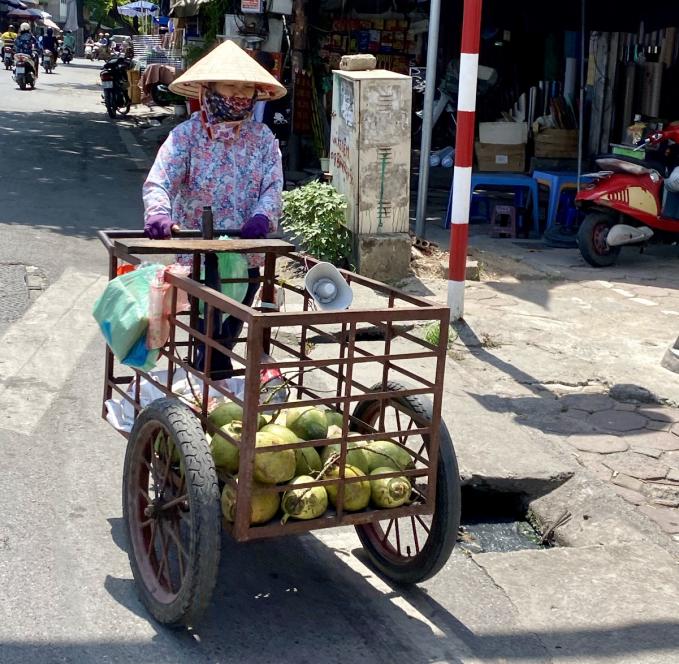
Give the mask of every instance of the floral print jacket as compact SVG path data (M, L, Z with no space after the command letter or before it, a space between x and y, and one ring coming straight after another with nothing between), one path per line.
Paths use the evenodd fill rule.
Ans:
M281 212L281 196L283 185L281 156L277 141L267 125L246 120L237 127L216 125L213 129L214 139L209 137L198 112L174 129L159 150L155 161L143 186L145 218L155 214L166 214L183 229L200 229L203 206L212 206L215 232L239 229L254 215L263 213L270 221L270 232L276 230ZM262 266L261 256L249 255L250 267Z

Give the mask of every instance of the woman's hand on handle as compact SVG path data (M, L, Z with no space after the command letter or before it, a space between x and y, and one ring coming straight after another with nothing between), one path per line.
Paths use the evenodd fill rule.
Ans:
M170 238L173 232L179 230L179 226L173 223L169 215L159 214L149 216L144 226L144 234L150 239L163 239Z
M243 226L241 230L241 239L260 239L265 238L269 231L269 220L264 214L256 214L248 220Z

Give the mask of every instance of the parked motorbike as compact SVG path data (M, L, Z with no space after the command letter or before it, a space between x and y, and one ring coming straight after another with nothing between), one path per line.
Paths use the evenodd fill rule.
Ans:
M14 72L13 77L21 89L25 90L28 85L33 90L35 87L35 82L37 78L37 69L36 62L31 56L21 53L17 53L14 57Z
M127 72L131 66L131 61L121 55L110 59L106 63L102 68L100 72L100 77L103 90L103 98L108 114L111 119L115 119L118 114L125 116L130 111L131 100L128 93L129 84L127 77Z
M84 53L85 57L89 60L93 60L95 56L94 52L94 48L92 44L89 44L85 45Z
M60 52L60 58L64 64L68 64L72 61L73 57L73 52L69 46L62 46Z
M665 191L664 179L669 173L672 166L677 164L676 155L677 145L669 146L669 141L679 145L679 124L674 124L648 138L639 147L657 147L653 156L639 159L609 155L598 157L595 162L602 171L588 175L594 178L594 182L584 186L576 196L576 205L588 212L577 233L578 246L585 261L595 267L611 266L616 262L622 247L629 245L643 247L650 241L673 243L679 242L679 194Z
M54 55L52 51L46 48L43 53L42 61L43 67L46 73L52 73L54 69L55 65L55 59Z
M3 59L3 63L6 70L10 70L12 68L14 57L14 48L9 45L3 45L2 53Z

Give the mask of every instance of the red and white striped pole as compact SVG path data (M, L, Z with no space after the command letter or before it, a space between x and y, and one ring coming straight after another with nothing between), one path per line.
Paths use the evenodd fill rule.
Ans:
M453 188L449 265L448 304L451 310L451 321L463 318L466 261L468 241L468 228L471 197L471 185L475 128L476 96L482 8L482 0L464 0L459 82L456 143Z

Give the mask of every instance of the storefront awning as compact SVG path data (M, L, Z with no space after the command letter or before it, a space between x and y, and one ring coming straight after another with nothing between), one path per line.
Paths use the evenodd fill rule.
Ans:
M185 18L194 16L199 13L200 5L205 4L211 0L172 0L171 2L169 16L173 18Z

